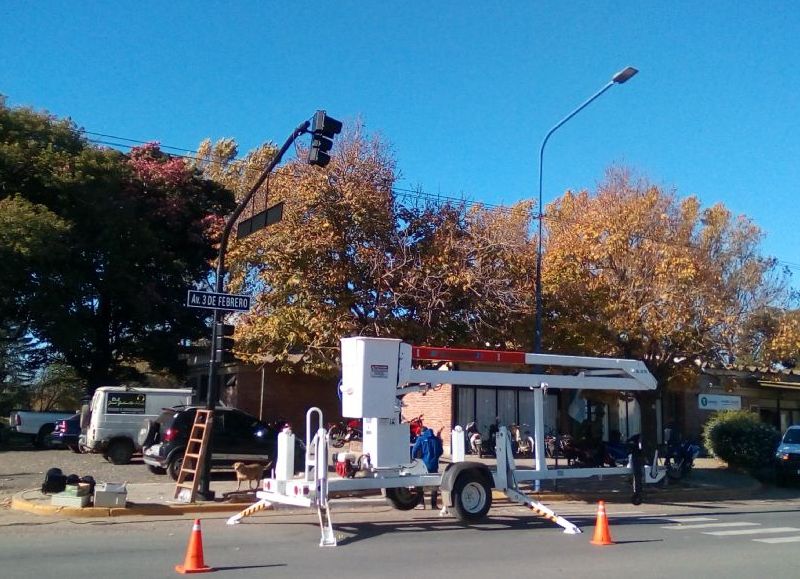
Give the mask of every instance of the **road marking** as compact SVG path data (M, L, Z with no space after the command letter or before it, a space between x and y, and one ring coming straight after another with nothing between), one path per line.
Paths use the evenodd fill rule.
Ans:
M679 524L665 526L661 527L665 529L678 530L699 529L708 528L740 527L745 526L758 526L758 523L742 522L728 522L724 523L707 523L688 525Z
M708 532L702 533L708 535L721 536L745 535L752 534L763 534L776 533L795 532L800 531L798 528L786 527L778 527L774 528L765 528L722 531Z
M717 521L719 518L703 517L678 517L674 518L669 518L663 519L671 522L680 523L697 523L702 522Z
M768 543L772 544L785 543L800 542L800 536L792 536L790 537L781 537L761 539L752 539L756 542Z

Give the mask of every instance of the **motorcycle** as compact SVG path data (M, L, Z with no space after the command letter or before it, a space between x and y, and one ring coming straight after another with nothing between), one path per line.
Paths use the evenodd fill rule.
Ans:
M422 432L424 425L422 419L424 415L420 415L415 418L409 421L410 442L414 443Z
M363 435L361 423L360 419L351 419L330 425L329 430L329 435L330 445L334 448L341 448L346 443L354 441L359 441L363 439Z
M517 425L512 423L509 427L509 432L511 436L512 446L515 455L525 456L527 455L534 456L535 451L531 432L527 424Z
M664 464L666 468L667 477L673 480L678 480L690 474L694 464L694 460L699 456L700 450L700 446L689 441L668 443L664 460Z

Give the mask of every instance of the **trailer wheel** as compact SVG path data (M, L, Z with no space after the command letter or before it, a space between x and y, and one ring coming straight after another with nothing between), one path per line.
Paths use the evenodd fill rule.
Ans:
M405 511L413 509L423 501L424 495L422 487L400 487L396 488L386 488L386 497L394 509Z
M463 522L473 522L484 518L491 506L492 500L491 486L484 476L480 472L473 470L466 470L459 475L455 482L452 493L456 517Z

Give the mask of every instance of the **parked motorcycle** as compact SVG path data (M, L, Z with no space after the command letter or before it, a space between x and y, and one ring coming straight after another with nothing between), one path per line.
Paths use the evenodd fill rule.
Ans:
M422 421L423 415L420 415L409 421L410 442L413 443L417 440L418 436L421 434L424 427L423 420Z
M513 450L515 455L526 456L534 456L535 452L532 436L529 425L525 424L520 425L512 424L509 427L509 432L511 436Z
M363 439L362 425L360 419L350 419L345 421L330 425L329 430L329 437L330 445L334 448L341 448L346 443L354 441L359 441Z
M666 467L667 477L672 480L678 480L690 474L694 464L694 460L699 456L700 450L700 446L689 441L676 442L669 443L666 450L664 463Z

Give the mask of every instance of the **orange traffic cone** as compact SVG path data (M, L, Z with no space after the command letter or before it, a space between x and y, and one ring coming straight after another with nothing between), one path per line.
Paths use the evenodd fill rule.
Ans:
M175 570L180 574L209 572L215 570L211 567L207 566L204 562L202 540L202 535L200 525L200 519L195 519L185 557L184 565L175 565Z
M613 544L609 528L604 501L600 500L598 503L597 517L594 535L591 543L597 545L609 545Z

